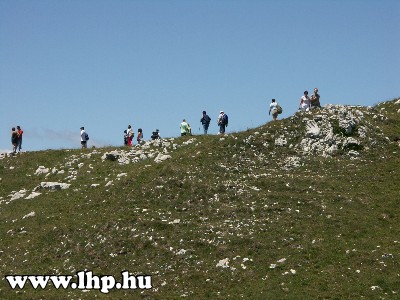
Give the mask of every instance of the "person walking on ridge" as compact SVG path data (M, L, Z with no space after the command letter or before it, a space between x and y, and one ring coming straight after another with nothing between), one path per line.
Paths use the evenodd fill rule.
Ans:
M277 108L278 104L275 99L272 99L269 110L269 114L270 116L272 111L273 121L275 121L277 120L278 113L278 109Z
M205 136L207 134L209 126L211 119L207 114L206 111L203 111L202 118L200 120L201 124L202 123Z
M18 148L18 152L20 152L22 148L22 139L23 131L20 126L17 126L18 141L17 148Z
M18 141L18 133L15 129L15 127L12 127L11 140L13 148L13 154L15 154L17 149Z
M80 129L81 145L82 149L85 148L87 148L87 142L89 139L89 137L87 133L85 132L84 127L81 127Z
M189 128L190 128L188 124L184 118L181 124L180 123L180 128L181 136L185 136L189 134L190 132Z
M225 111L220 111L220 113L217 120L217 123L220 128L219 130L219 134L224 135L225 133L226 128L228 125L228 116L223 112Z

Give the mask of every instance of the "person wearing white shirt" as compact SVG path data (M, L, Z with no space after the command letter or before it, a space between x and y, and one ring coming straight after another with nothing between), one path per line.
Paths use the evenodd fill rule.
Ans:
M81 146L83 148L87 148L87 144L88 136L84 129L84 127L82 127L80 128Z
M219 134L224 135L225 133L226 128L228 125L228 119L226 114L226 117L224 111L220 111L220 113L217 119L217 123L220 128L219 133Z
M277 119L278 113L277 106L278 104L275 99L272 99L270 106L269 113L270 116L272 111L273 120L276 121Z
M132 129L131 125L128 125L127 133L128 145L129 146L131 147L132 146L132 142L134 135L133 129Z
M308 91L305 91L303 96L300 99L300 107L302 111L308 111L311 105L311 101L309 97L308 96Z

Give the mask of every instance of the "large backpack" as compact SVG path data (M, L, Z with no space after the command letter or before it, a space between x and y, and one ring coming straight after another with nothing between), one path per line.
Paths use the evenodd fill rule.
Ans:
M277 104L276 107L277 113L279 114L283 113L281 112L283 111L281 106Z
M228 115L226 114L224 114L222 118L222 124L227 125L228 123Z

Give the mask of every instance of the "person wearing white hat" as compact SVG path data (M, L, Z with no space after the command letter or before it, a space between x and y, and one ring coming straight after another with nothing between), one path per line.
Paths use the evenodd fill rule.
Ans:
M225 133L225 129L228 125L228 116L223 112L225 111L220 111L220 113L217 120L217 123L219 126L220 127L219 134L224 135Z

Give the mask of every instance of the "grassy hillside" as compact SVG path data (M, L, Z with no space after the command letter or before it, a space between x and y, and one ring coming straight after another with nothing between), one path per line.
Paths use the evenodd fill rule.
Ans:
M0 299L177 299L187 297L194 299L301 299L398 298L400 291L399 259L400 253L400 147L400 104L397 99L371 107L330 107L317 111L302 113L255 129L223 136L196 136L152 142L131 148L111 148L30 152L0 159ZM73 275L82 270L91 270L96 275L116 275L118 280L124 269L135 275L151 275L153 288L149 290L112 290L107 294L94 290L39 288L11 289L4 276L14 274L30 274ZM68 188L50 190L42 182L54 182L70 184Z

